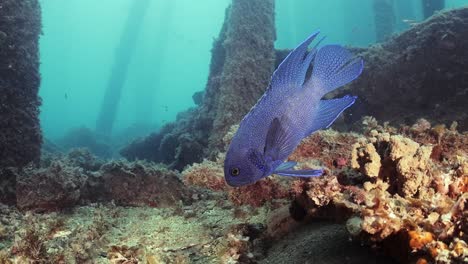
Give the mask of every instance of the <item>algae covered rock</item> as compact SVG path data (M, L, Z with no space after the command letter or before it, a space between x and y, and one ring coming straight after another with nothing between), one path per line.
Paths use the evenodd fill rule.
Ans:
M26 168L19 173L16 180L16 203L17 207L23 210L44 211L52 211L77 205L81 197L81 192L86 183L87 177L79 167L73 167L60 161L54 161L49 167L43 168L38 168L30 167Z
M100 171L104 183L103 187L105 192L105 200L114 200L117 204L124 205L147 205L155 207L165 207L177 205L181 202L188 202L190 199L190 192L184 185L176 172L155 165L145 164L138 162L129 163L123 162L110 162L102 166Z

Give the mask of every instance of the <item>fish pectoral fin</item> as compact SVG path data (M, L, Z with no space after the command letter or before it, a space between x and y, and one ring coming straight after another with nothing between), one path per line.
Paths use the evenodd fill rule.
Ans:
M341 98L325 100L320 100L318 107L314 116L314 119L312 123L312 127L308 131L307 136L318 130L330 127L333 122L337 119L340 114L354 103L357 97L347 95Z
M323 174L323 170L281 170L279 171L275 171L274 174L277 174L282 176L297 177L301 177L305 178L321 176Z
M273 173L275 173L277 171L282 171L291 169L298 164L297 163L297 162L292 161L288 161L286 162L282 162L277 166L275 168Z
M302 138L298 138L298 136L303 136L297 133L291 128L284 124L289 124L284 116L281 120L276 117L272 121L269 127L266 138L265 142L264 151L264 156L269 158L272 160L283 160L295 149L297 144Z

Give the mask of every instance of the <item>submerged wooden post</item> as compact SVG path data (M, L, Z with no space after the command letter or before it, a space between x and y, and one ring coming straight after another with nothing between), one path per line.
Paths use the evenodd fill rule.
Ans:
M378 42L382 42L391 35L394 31L395 24L395 20L394 5L393 0L373 0L374 19L376 30L376 39Z
M221 75L215 114L212 133L210 137L210 151L222 150L224 146L222 139L232 125L237 124L261 96L268 85L272 73L274 69L275 60L274 43L275 37L274 0L233 0L230 10L227 14L226 38L223 44L225 55L223 70Z
M422 2L423 14L425 19L433 15L435 11L437 11L443 9L445 6L445 0L422 0Z
M142 140L136 141L124 148L120 153L128 159L145 159L168 164L170 168L181 170L188 164L195 162L200 162L206 157L215 158L220 151L224 151L225 144L223 138L229 130L231 126L240 122L242 118L258 100L268 86L275 64L275 56L274 43L275 37L274 0L233 0L231 5L226 11L225 19L219 36L213 44L209 75L203 98L197 107L179 114L176 122L167 124L157 133L153 134Z
M1 0L0 5L0 169L6 167L21 167L29 163L40 159L42 136L39 121L39 107L41 103L38 93L40 83L39 60L39 37L41 33L41 12L38 0Z
M109 136L112 132L112 130L117 113L122 91L126 78L129 64L133 55L136 45L136 41L145 15L151 1L149 0L140 0L136 1L133 1L120 41L115 52L115 61L109 78L96 125L96 132L102 135Z

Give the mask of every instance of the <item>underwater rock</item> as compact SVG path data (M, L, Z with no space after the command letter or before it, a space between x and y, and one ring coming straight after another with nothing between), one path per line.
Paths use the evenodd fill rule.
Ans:
M377 177L380 175L388 176L391 180L398 193L404 197L411 197L428 186L431 180L431 175L428 171L435 171L431 168L434 166L430 158L432 151L432 146L422 146L410 139L399 135L394 135L390 136L387 132L370 137L369 142L362 141L354 145L352 166L368 177ZM382 157L377 152L384 153ZM380 147L378 152L375 146ZM377 133L374 129L374 134Z
M236 205L250 205L256 207L260 207L268 203L278 199L283 199L289 197L290 182L286 182L281 180L277 177L268 177L270 178L263 179L251 185L244 186L236 188L228 188L228 197L231 202Z
M388 126L381 126L367 118L363 120L369 128L362 128L366 133L358 138L349 151L352 156L351 166L355 168L331 169L330 176L297 181L293 185L292 191L295 197L294 206L301 208L309 215L315 217L324 215L340 220L346 220L346 226L352 237L381 250L402 262L415 261L421 258L439 263L461 262L466 261L467 255L463 253L467 246L456 242L466 240L466 220L468 216L466 211L468 174L464 173L468 154L468 133L461 134L455 130L444 129L436 133L425 123L420 130L421 123L411 126L403 126L398 129ZM328 140L329 144L340 145L348 143L338 136L333 139ZM442 151L436 149L443 149L445 159L434 158L434 151ZM303 149L314 149L314 146L302 146ZM303 144L314 144L314 141L304 141ZM442 147L450 144L452 148Z
M445 123L449 124L453 121L458 121L460 131L468 130L468 120L466 88L468 84L468 63L466 59L468 47L468 39L464 36L468 35L468 8L461 8L438 13L427 20L414 26L383 43L374 45L364 49L358 49L356 53L365 60L365 68L361 76L344 89L332 94L337 96L351 93L361 99L347 111L348 115L360 116L362 112L375 117L381 121L389 121L393 124L410 124L423 117L432 123Z
M87 127L77 127L69 130L63 137L58 144L66 150L70 150L76 148L88 148L93 154L103 158L107 158L111 157L112 153L110 146L98 135Z
M199 92L195 92L192 96L193 102L198 106L200 106L202 104L204 95L204 91L197 91Z
M39 1L35 0L27 1L5 0L1 2L2 15L0 19L0 110L1 117L0 148L0 167L22 167L31 162L39 162L41 152L42 136L39 121L39 107L41 103L38 93L40 83L39 60L39 37L41 33L41 12Z
M85 185L87 178L80 167L73 167L56 159L49 167L43 168L25 167L18 175L16 181L16 204L18 208L22 210L43 211L52 211L75 206L80 201L82 189Z
M366 48L351 48L354 54L363 58L365 67L360 77L345 87L329 94L327 98L343 96L347 94L358 95L356 103L343 114L342 120L338 119L333 128L343 125L348 128L359 123L360 118L364 115L373 116L382 122L389 122L393 125L412 124L422 118L431 123L450 124L454 121L458 121L458 129L465 132L468 128L468 113L466 109L467 102L466 89L468 85L468 63L466 59L468 47L468 39L464 36L468 35L468 7L439 12L424 22L416 24L407 30L393 36L385 42L376 44ZM288 55L288 50L277 50L276 66Z
M223 165L224 161L223 157L219 157L216 162L205 160L201 163L196 163L188 167L182 172L183 180L187 186L195 186L204 188L214 191L227 192L229 201L238 206L243 205L250 205L256 207L260 207L269 202L279 199L289 198L290 182L286 182L277 177L272 177L265 179L263 179L254 184L237 188L233 188L227 185L224 179L224 172Z
M101 176L104 182L103 187L106 193L104 199L108 201L113 200L120 205L126 205L141 206L146 205L154 207L166 207L178 205L181 203L189 202L191 198L190 192L184 185L176 173L165 168L164 167L137 162L128 163L123 161L114 161L103 165L100 170Z
M99 159L90 152L89 149L85 148L76 148L78 149L73 149L67 154L65 158L68 164L72 166L81 167L84 171L89 172L93 172L98 171L103 164L105 164L103 160Z
M221 259L222 263L258 263L259 260L264 257L262 253L262 248L260 236L263 231L264 227L260 225L246 224L239 224L232 226L226 236L225 240L227 243L223 249L224 252L219 252Z
M220 162L216 162L205 160L201 163L195 163L183 170L182 173L183 180L185 184L195 186L206 188L215 191L225 191L228 187L224 180L224 172L223 167Z
M274 42L275 38L274 13L274 0L234 0L226 12L225 20L218 38L213 43L210 71L203 97L199 106L178 115L176 122L167 125L157 133L153 134L142 140L135 141L122 149L120 154L130 160L145 159L157 162L164 162L172 169L182 170L185 166L195 162L200 162L205 158L214 158L219 151L224 151L224 145L223 137L233 124L237 124L255 103L267 87L274 68L275 60Z
M6 204L8 205L12 205L16 204L16 180L18 176L18 169L10 167L8 168L4 168L0 169L0 203Z

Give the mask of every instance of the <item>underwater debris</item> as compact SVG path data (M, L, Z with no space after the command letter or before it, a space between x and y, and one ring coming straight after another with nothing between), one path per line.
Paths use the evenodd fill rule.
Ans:
M108 252L107 256L111 264L137 264L144 259L140 256L144 255L142 251L144 251L143 250L137 247L119 246L111 246Z
M435 135L425 122L421 121L411 127L403 127L399 129L404 135L400 134L396 128L384 127L374 123L368 123L374 128L365 130L369 133L360 137L352 147L352 156L351 165L356 171L348 170L330 171L339 177L330 176L295 182L292 189L295 196L295 204L303 208L310 215L318 215L325 214L340 219L347 219L347 230L353 237L384 251L404 262L422 257L438 263L464 262L468 255L458 254L467 248L462 244L457 242L466 240L466 212L467 190L465 184L468 180L468 174L464 174L464 165L468 152L468 145L458 144L467 140L468 134L444 129L442 137ZM442 145L458 142L450 151L444 148L446 152L458 153L455 158L452 154L448 160L432 159L433 147L429 142ZM344 138L336 137L334 141L339 142ZM334 208L330 214L330 205ZM454 252L456 245L458 253ZM311 141L304 141L305 145Z
M264 226L260 225L250 224L240 224L232 226L226 235L227 244L220 253L222 263L257 263L260 258L263 257L262 250L263 245L261 239L259 239L264 230Z

